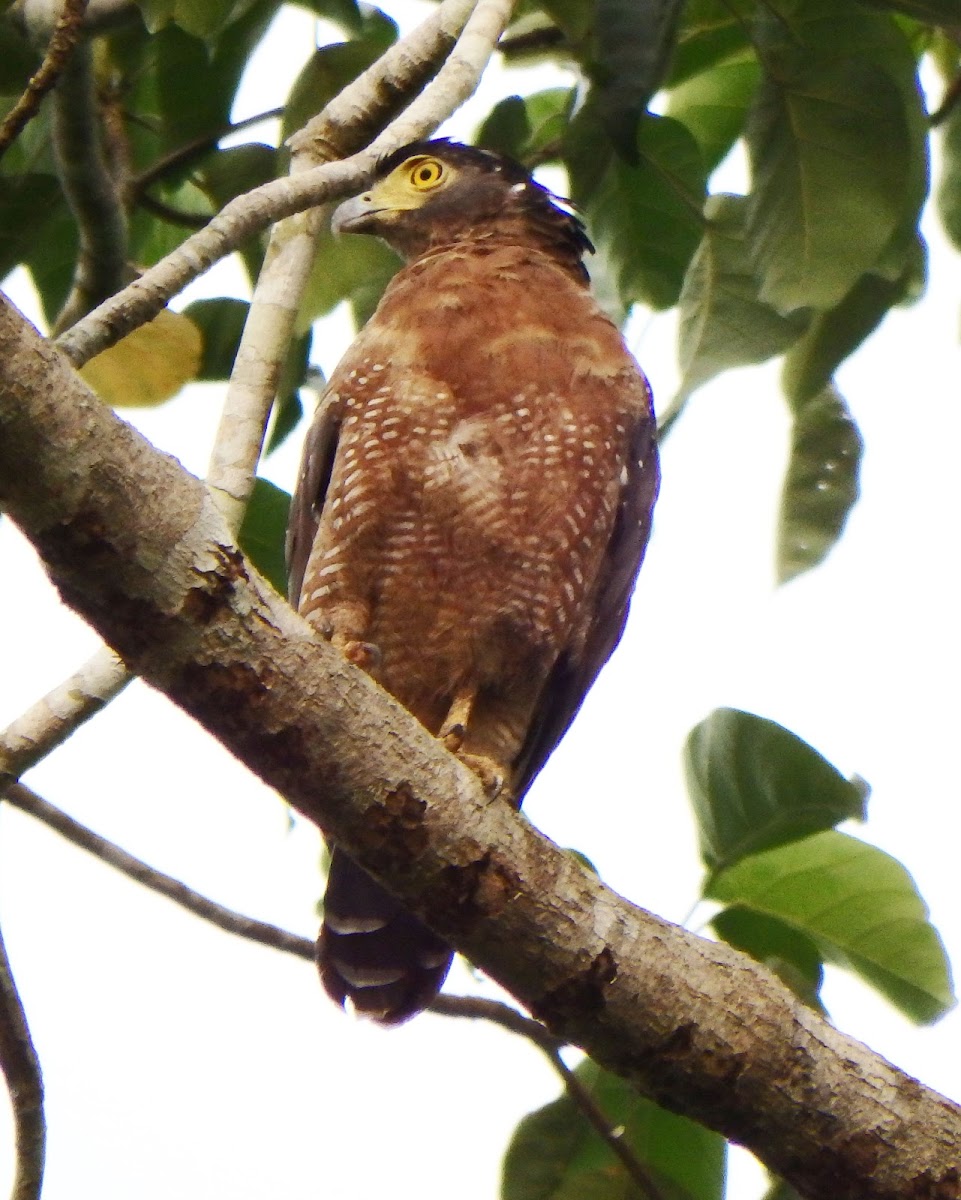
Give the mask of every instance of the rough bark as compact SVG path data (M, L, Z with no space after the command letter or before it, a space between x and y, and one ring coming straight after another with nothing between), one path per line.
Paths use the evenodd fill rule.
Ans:
M961 1196L961 1110L805 1009L771 974L723 945L708 942L630 905L503 804L485 797L476 780L384 692L322 642L254 572L231 542L221 516L203 485L109 412L12 307L3 304L0 318L0 502L34 543L66 602L80 612L134 669L211 731L233 753L338 841L430 924L510 991L553 1030L669 1108L688 1114L747 1146L804 1195L834 1200L952 1200Z

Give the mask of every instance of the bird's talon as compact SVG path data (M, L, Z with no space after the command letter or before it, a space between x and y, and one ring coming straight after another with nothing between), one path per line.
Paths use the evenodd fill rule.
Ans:
M345 643L342 651L348 660L368 673L376 670L381 665L382 657L379 647L373 643L354 640Z
M506 782L505 773L493 759L483 755L467 753L458 753L457 756L479 779L486 795L492 799L504 794Z
M439 739L447 751L455 754L460 750L463 743L466 731L464 725L459 723L455 723L442 729L439 735Z

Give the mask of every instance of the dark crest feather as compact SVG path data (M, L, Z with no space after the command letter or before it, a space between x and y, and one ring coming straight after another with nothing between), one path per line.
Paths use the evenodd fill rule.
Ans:
M579 254L593 253L595 248L587 235L585 226L569 200L556 196L545 187L535 181L529 171L521 164L508 156L443 138L415 141L390 153L379 162L376 173L378 178L384 178L409 158L422 154L435 156L457 167L472 167L477 170L500 176L508 187L525 183L524 206L533 215L544 219L575 248Z

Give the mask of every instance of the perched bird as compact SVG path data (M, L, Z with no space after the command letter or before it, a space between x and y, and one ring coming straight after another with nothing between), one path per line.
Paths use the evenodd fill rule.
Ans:
M407 261L331 377L308 437L288 535L291 600L318 630L371 675L493 788L519 804L621 636L632 590L646 545L659 480L651 398L647 383L616 328L592 298L582 255L593 249L577 216L512 160L442 139L411 144L385 158L369 191L338 206L332 219L335 232L379 235ZM343 853L333 851L317 957L324 986L334 1000L386 1024L401 1022L431 1003L450 968L451 950Z

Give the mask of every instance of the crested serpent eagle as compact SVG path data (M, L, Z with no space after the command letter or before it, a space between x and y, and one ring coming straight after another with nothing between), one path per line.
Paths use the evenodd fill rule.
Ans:
M493 787L517 805L574 717L588 689L620 638L649 531L659 478L649 386L617 330L591 295L583 254L593 248L577 215L511 160L448 140L412 143L384 159L369 190L339 206L332 219L336 232L381 236L406 262L330 379L307 439L288 537L291 599L308 621L372 676ZM318 951L322 982L335 1000L386 1024L404 1020L431 1003L452 961L450 949L342 852L333 851Z

